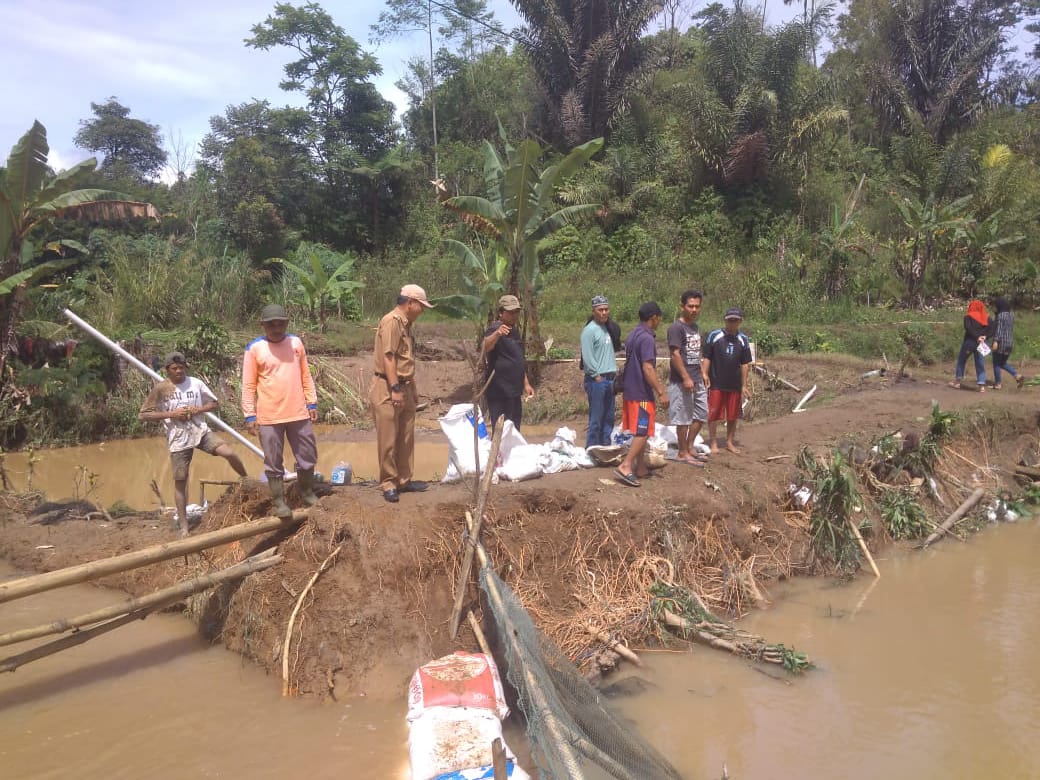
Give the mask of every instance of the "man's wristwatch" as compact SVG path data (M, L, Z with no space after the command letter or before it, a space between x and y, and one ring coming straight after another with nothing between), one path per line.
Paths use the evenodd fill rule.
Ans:
M400 383L396 383L390 386L391 393L392 392L400 392L402 391L402 387Z

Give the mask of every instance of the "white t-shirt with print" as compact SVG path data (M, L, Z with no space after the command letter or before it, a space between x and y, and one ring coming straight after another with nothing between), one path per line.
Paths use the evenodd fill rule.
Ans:
M168 441L170 453L195 448L209 429L204 414L197 414L186 420L164 419L163 422ZM174 391L158 404L158 410L170 412L189 407L197 407L209 401L217 401L216 397L204 382L197 378L188 376L180 385L171 385Z

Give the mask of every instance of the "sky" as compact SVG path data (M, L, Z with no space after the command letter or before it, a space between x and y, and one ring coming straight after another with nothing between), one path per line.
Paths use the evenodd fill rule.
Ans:
M172 138L195 146L208 130L210 117L224 114L226 107L264 98L276 106L301 104L301 94L284 92L277 86L294 52L282 46L265 52L244 46L252 26L262 22L274 11L275 0L177 0L161 3L143 3L138 0L49 0L45 3L0 0L0 17L4 22L4 39L0 49L0 99L0 157L4 158L36 119L47 128L51 167L61 170L93 155L72 143L81 121L92 118L91 103L104 103L111 95L130 110L130 117L158 125L168 150ZM320 4L344 30L377 58L385 72L374 81L382 95L404 108L405 96L392 85L405 74L405 61L424 50L425 38L418 36L379 45L370 42L370 28L383 8L381 1L319 0ZM492 0L490 5L500 23L510 30L520 22L507 0Z
M83 120L92 119L91 103L103 103L111 96L130 110L130 117L158 125L167 151L175 143L193 149L209 129L209 118L224 114L226 107L264 98L275 106L300 105L302 95L279 90L284 65L293 59L293 51L282 47L263 52L244 46L252 26L262 22L274 11L275 0L178 0L148 4L135 0L54 0L32 3L21 0L0 0L0 15L5 27L0 53L0 106L0 156L3 160L20 137L38 120L47 128L51 166L59 171L93 155L74 146L73 138ZM425 52L426 39L420 34L385 44L370 43L370 28L385 5L378 0L317 0L333 19L380 62L384 74L373 80L382 95L403 109L405 96L393 86L405 73L407 59ZM507 0L488 0L500 26L510 30L520 24L519 18Z

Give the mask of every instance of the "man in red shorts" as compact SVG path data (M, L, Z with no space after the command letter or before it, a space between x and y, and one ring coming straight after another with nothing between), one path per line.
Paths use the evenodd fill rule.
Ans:
M725 312L725 327L711 332L707 337L701 361L701 367L704 383L708 390L708 419L710 446L713 453L718 453L716 433L718 420L726 420L726 450L739 454L735 441L737 422L741 416L743 398L750 398L748 375L752 359L749 339L740 330L743 318L742 309L732 306Z
M649 470L645 455L647 440L654 432L656 408L654 399L656 395L662 408L667 408L669 399L657 375L655 333L662 320L663 312L655 301L643 303L639 310L640 323L629 335L625 342L626 354L623 384L622 430L631 432L633 436L628 453L614 473L615 478L620 482L631 487L641 486L638 477L648 476Z

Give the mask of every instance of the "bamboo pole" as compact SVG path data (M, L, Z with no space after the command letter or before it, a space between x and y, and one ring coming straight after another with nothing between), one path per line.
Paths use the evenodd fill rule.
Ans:
M984 488L977 488L942 524L942 525L927 538L921 548L926 548L939 539L946 533L974 507L981 499L985 493Z
M297 615L301 608L304 599L322 573L326 570L330 563L339 553L343 545L341 543L327 556L305 586L296 601L288 622L283 647L282 669L283 679L283 696L289 696L291 692L289 677L289 654L292 631Z
M782 378L777 374L769 372L764 366L756 363L751 365L753 369L764 376L769 380L778 382L788 388L797 392L801 392L801 389L793 384Z
M467 618L472 631L482 652L489 657L492 656L491 650L484 633L479 623L472 610L467 611Z
M880 579L881 575L872 555L867 547L857 526L851 517L847 517L847 521L852 533L869 564L876 578Z
M0 603L6 602L59 587L75 584L173 558L264 533L293 527L308 518L308 510L296 510L291 518L268 517L231 526L218 530L152 546L130 553L77 565L63 569L0 583Z
M622 657L639 667L643 666L642 662L637 654L619 641L613 638L606 632L597 628L590 622L582 625L585 631Z
M455 599L450 619L450 637L456 638L460 622L464 597L474 557L474 543L479 543L484 513L488 500L494 469L501 443L502 432L505 426L504 422L495 428L482 482L477 496L475 518L470 536L470 544L466 545L463 562L456 584Z
M189 596L225 583L271 567L283 560L271 549L226 568L190 579L141 597L132 598L123 602L70 618L62 618L53 622L0 635L0 646L5 646L53 634L66 632L121 616L136 611L157 606L161 608L180 601Z
M492 741L493 780L508 780L508 775L507 758L501 737L497 738Z
M69 320L94 338L111 351L117 354L154 381L163 381L163 377L103 334L66 307L62 312ZM206 418L216 426L230 435L263 460L264 454L262 450L232 427L225 423L213 413L207 411Z
M144 619L149 614L159 608L159 605L136 611L87 630L78 632L17 655L9 657L0 661L0 673L11 672L28 663L57 653L61 651L84 643L96 637L139 619Z

